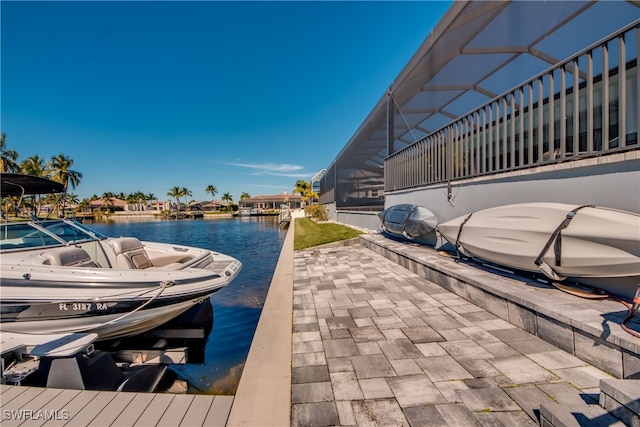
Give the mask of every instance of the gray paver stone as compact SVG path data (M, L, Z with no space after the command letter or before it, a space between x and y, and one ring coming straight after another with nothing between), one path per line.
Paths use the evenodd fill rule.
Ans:
M334 373L330 374L332 389L333 387L333 394L336 400L354 400L363 399L364 397L357 379L355 373L351 372L342 372L340 373Z
M412 427L448 427L449 425L438 411L435 406L419 406L415 407L403 408L406 417Z
M444 341L444 338L439 334L432 328L428 326L424 326L422 327L403 328L402 331L413 343L426 343Z
M557 379L554 375L541 367L531 360L523 356L513 356L515 357L499 358L488 360L494 367L515 383L522 384L545 382L551 381Z
M298 383L321 382L325 382L330 380L328 368L326 365L322 365L318 366L315 366L292 368L292 383L294 384Z
M321 403L295 404L292 409L292 421L291 423L293 427L303 426L308 427L317 427L338 425L340 421L336 407L335 402L323 402Z
M473 378L473 376L467 371L453 358L447 355L448 356L442 356L423 358L418 360L417 363L422 367L429 377L431 381L436 382L454 380L460 380Z
M453 357L457 360L472 359L487 359L495 357L483 348L471 340L463 340L461 341L452 341L440 343L440 346L444 349Z
M329 401L333 401L334 399L332 388L330 382L317 382L315 383L292 384L292 403L311 403Z
M354 401L352 405L356 421L359 427L373 427L384 426L403 427L409 425L404 414L394 399L385 399L381 400L372 400Z
M522 427L537 427L538 424L528 417L526 413L522 411L512 411L510 412L478 413L473 414L481 426L494 427L498 426L509 427L515 426Z
M412 376L408 376L389 378L387 381L395 396L400 406L404 408L412 406L443 403L447 401L434 384L424 375L416 375Z
M351 361L355 370L358 379L392 377L396 375L392 367L384 355L366 355L362 356L355 356L351 357Z
M339 357L351 356L358 355L358 350L353 339L349 338L344 339L336 339L326 340L323 342L325 350L326 355L328 358Z
M520 410L520 407L500 388L480 388L478 389L459 390L458 392L462 400L471 411L513 411Z
M469 427L479 426L479 425L472 412L463 404L445 404L434 406L446 421L450 427L462 426Z
M357 326L351 316L344 316L346 317L341 317L327 318L327 324L330 329L335 329L354 328Z
M394 395L386 380L383 378L375 378L371 379L363 379L359 381L361 390L362 390L365 399L371 399L390 398L394 397Z
M378 342L378 344L389 360L401 359L416 358L422 357L422 353L417 349L411 341L405 338L405 339L382 341Z
M611 376L592 366L580 366L576 368L559 369L552 372L579 389L584 389L596 387L600 384L600 380L612 378Z
M360 342L377 341L385 339L384 335L381 332L377 327L373 326L368 327L364 326L366 327L362 327L351 329L350 332L352 337L355 342Z

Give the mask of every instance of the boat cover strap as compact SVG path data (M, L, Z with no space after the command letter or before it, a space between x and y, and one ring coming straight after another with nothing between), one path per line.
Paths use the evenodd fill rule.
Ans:
M535 264L540 267L544 264L542 260L552 243L554 243L555 266L557 267L561 266L562 235L561 234L562 230L566 228L579 210L588 207L594 207L594 205L582 205L568 212L565 218L559 226L554 230L544 247L535 261ZM547 271L543 267L543 272L548 275ZM552 278L557 280L554 276ZM551 273L556 273L552 271Z
M407 224L409 219L413 213L417 208L417 206L414 206L409 213L406 218L403 225L402 232L403 236L408 239L413 241L413 237L409 236L406 232L406 230Z
M462 222L460 225L456 238L455 245L459 260L461 257L460 255L463 250L461 250L461 246L460 242L459 242L462 230L467 221L470 219L473 214L473 212L471 212Z

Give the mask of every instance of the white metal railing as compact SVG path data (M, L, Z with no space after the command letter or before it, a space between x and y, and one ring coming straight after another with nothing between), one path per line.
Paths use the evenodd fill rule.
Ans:
M638 141L640 75L637 70L638 48L640 44L640 21L636 21L621 30L547 70L411 145L385 158L385 191L399 190L548 164L640 148Z

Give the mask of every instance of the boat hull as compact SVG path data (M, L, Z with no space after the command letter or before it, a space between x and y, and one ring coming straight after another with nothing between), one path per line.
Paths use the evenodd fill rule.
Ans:
M2 290L0 309L0 331L29 334L44 334L86 332L98 334L98 340L110 339L135 335L160 325L177 316L208 297L232 281L242 267L238 261L228 258L227 268L215 271L193 268L167 271L157 270L126 270L95 268L75 268L55 269L42 266L28 266L28 276L24 275L22 266L3 265Z
M615 287L615 293L629 298L633 297L640 277L640 215L601 207L586 207L557 203L527 203L497 207L476 212L468 216L460 217L438 226L438 230L450 243L457 244L462 253L508 267L528 271L550 273L544 270L546 265L559 279L570 277L595 286L601 284L605 289L608 282L627 283ZM553 235L572 211L576 213L555 239Z
M198 298L167 305L154 307L138 311L128 316L122 313L89 315L85 316L59 316L55 318L46 318L31 317L20 321L3 323L1 332L9 332L29 335L71 333L80 331L98 334L97 340L102 340L125 337L139 334L161 325L178 316L205 298Z
M381 222L382 230L393 237L411 240L425 245L434 246L437 240L435 230L438 224L437 217L429 210L421 206L417 206L412 204L399 204L388 208L378 214Z

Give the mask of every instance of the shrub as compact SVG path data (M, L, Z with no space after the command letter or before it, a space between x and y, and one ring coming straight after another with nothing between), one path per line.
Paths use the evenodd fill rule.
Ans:
M326 208L322 205L317 204L315 205L310 205L305 207L305 212L306 216L310 217L318 221L328 221L328 214Z

